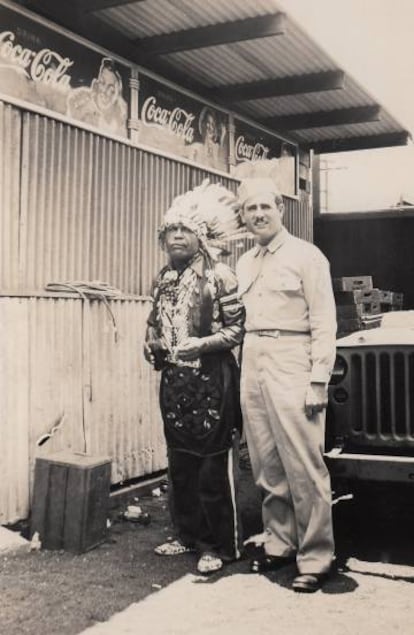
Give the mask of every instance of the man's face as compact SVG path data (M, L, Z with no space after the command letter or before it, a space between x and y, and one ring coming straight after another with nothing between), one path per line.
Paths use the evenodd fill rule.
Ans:
M176 262L187 262L196 254L199 248L199 240L195 234L191 230L180 224L169 226L166 232L164 240L165 248L173 264Z
M276 204L274 195L270 193L264 193L259 195L253 196L244 203L241 213L241 217L248 230L255 235L259 244L266 245L279 233L282 228L282 222L284 210L283 203Z
M114 104L119 95L119 84L116 76L109 68L104 68L101 72L97 81L96 102L101 111L104 111Z

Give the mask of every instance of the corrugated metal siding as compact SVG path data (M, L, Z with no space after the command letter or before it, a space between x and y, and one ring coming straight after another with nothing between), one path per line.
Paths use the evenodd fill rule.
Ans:
M12 298L0 297L0 322L2 370L1 385L2 400L0 414L1 444L0 523L11 522L28 516L31 483L35 456L62 448L70 448L75 451L84 451L82 414L81 351L81 317L79 301L58 299ZM58 432L40 449L36 444L40 436L50 431L64 414L64 419Z
M24 113L22 158L20 279L18 289L41 291L48 282L71 280L99 280L107 282L128 294L147 294L154 276L165 261L158 244L157 231L164 214L174 197L197 185L206 177L213 182L220 181L234 189L234 180L136 148L131 147L32 113ZM9 288L17 290L10 279Z
M24 113L23 142L21 268L20 288L40 290L50 281L100 279L128 292L134 293L137 283L137 253L139 241L138 213L139 167L139 151L122 144L35 114Z
M85 398L85 429L88 452L98 455L109 455L112 459L112 482L119 482L138 476L147 475L166 467L166 453L158 401L158 375L143 358L143 347L146 321L150 307L150 302L130 301L109 301L109 307L116 321L117 333L116 339L109 313L103 302L93 301L85 306L85 344L88 348L84 353L90 375L84 382L90 387Z
M313 242L313 212L309 196L305 191L300 191L299 202L291 199L285 199L285 209L284 224L292 234L305 240Z
M0 524L14 521L27 515L29 500L29 452L28 429L28 357L29 353L28 340L27 311L26 306L21 303L10 304L7 299L0 298L0 457Z
M47 455L60 449L110 456L113 462L112 482L117 482L166 468L166 456L158 405L157 375L143 359L142 348L149 303L137 300L109 302L119 331L116 343L109 312L101 301L87 301L71 298L16 298L0 297L0 427L1 431L0 494L0 523L13 522L28 515L35 457ZM64 416L63 421L52 438L40 447L35 443L44 434L49 432Z
M16 288L18 283L18 261L17 257L19 241L19 214L21 142L21 116L20 111L9 105L0 102L0 143L2 158L0 166L0 288Z

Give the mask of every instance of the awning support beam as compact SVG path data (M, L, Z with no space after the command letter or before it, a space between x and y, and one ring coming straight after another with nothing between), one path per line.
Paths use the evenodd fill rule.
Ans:
M378 121L380 118L380 105L370 105L366 106L355 107L325 111L317 111L285 116L279 116L261 119L259 122L266 126L280 130L294 130L316 128Z
M76 0L80 11L84 13L93 12L103 10L110 8L122 6L139 2L144 0Z
M306 93L319 92L330 90L342 89L344 86L345 76L344 72L339 70L293 76L291 76L275 79L263 80L247 83L214 87L214 96L218 98L223 103L232 104L240 101L244 101Z
M387 147L400 146L406 145L410 137L409 131L399 131L397 132L386 133L375 135L371 135L338 139L326 140L318 142L313 142L301 143L301 147L306 147L315 151L315 153L320 154L360 150Z
M150 57L196 49L273 36L283 35L285 31L285 14L279 12L275 14L262 16L190 29L152 37L138 39L134 41L140 51L146 57Z

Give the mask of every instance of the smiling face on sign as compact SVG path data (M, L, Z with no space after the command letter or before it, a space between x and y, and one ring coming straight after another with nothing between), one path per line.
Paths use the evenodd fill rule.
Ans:
M252 196L245 201L241 213L241 217L246 226L247 230L254 234L257 240L260 245L267 245L281 230L283 226L282 221L284 213L284 207L283 203L271 193L265 193Z
M96 94L95 99L98 106L101 111L105 111L116 102L120 94L120 89L119 80L114 71L109 68L104 67L101 71L98 79L96 82Z

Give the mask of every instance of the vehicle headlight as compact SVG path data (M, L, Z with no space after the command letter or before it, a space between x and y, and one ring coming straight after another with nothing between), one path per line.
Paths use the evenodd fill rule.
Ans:
M341 404L344 403L348 400L349 396L348 392L343 387L339 387L333 390L333 398L336 402Z

